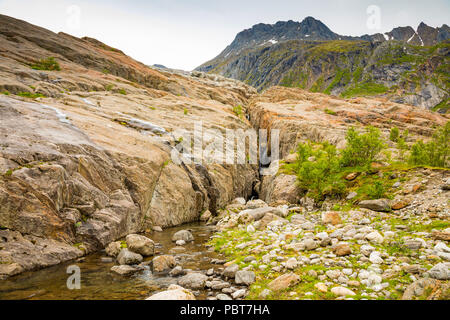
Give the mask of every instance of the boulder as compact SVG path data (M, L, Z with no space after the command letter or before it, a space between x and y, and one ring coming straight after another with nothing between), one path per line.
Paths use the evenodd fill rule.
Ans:
M328 224L337 225L342 223L341 217L340 216L338 212L330 211L326 212L323 212L322 215L322 223L324 224Z
M168 290L158 293L157 293L146 299L147 300L196 300L194 294L190 291L180 286L176 285L173 285L169 286Z
M338 256L344 256L349 255L353 252L352 251L350 247L349 244L345 243L339 243L334 247L333 252Z
M349 289L344 287L335 287L331 289L331 291L332 293L338 296L355 296L356 294L356 293Z
M117 257L117 261L122 265L133 265L141 263L143 259L142 255L130 251L126 248L125 248L123 249L122 249Z
M116 242L111 242L105 249L106 254L111 257L117 257L122 249L121 246L121 242L119 241L114 241Z
M208 278L207 276L201 273L190 273L178 279L178 284L184 287L196 290L205 288L205 285Z
M389 200L385 199L379 199L375 200L365 200L360 202L359 205L361 208L365 208L369 209L373 211L382 212L387 212L391 211L391 208Z
M183 240L187 243L188 242L194 241L194 238L191 232L187 230L180 230L173 235L172 240L174 242L178 241L179 240Z
M227 266L223 272L223 276L229 278L234 278L236 273L239 271L239 266L236 264L232 264L228 266Z
M235 283L238 284L243 284L247 286L248 286L255 282L256 278L255 273L252 271L247 271L241 270L243 271L237 271L235 274Z
M423 278L415 281L406 288L401 299L404 300L414 300L418 299L435 300L450 300L450 285L447 281L446 283L435 279Z
M287 273L289 274L284 274L275 279L268 284L269 289L273 291L280 291L296 285L301 281L300 277L296 274L292 273Z
M176 263L175 259L173 256L169 255L163 255L153 258L152 263L152 267L154 272L162 272L167 271L175 267Z
M113 266L110 270L120 275L126 276L129 275L136 273L140 269L127 265L122 265L118 266Z
M143 256L149 256L154 255L154 242L150 239L142 235L132 234L131 234L126 237L126 241L128 249Z
M441 280L450 280L450 263L446 262L448 263L440 263L432 267L428 272L429 276L434 279Z

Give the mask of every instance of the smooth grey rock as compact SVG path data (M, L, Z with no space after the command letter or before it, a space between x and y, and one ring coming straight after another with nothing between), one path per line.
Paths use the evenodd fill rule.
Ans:
M133 265L141 263L143 259L142 255L130 251L126 248L125 248L120 251L120 252L117 258L117 261L122 265Z

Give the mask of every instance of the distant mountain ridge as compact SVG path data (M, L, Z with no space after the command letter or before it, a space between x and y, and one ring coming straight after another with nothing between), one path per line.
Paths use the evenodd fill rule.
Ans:
M258 24L237 34L233 42L222 51L218 56L195 69L199 71L213 73L243 81L261 90L274 85L295 86L316 91L348 96L349 92L357 96L361 93L358 86L368 84L372 88L377 87L377 90L361 90L365 94L384 95L393 100L427 108L448 109L449 85L449 50L450 29L447 24L437 28L431 27L422 22L415 31L412 27L398 27L384 34L379 33L357 37L339 35L328 28L323 22L308 16L302 22L288 21L281 21L274 24Z

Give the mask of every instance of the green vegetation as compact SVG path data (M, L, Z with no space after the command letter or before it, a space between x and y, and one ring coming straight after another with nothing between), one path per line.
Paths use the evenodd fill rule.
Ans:
M329 86L325 89L324 93L326 94L330 94L333 89L339 84L340 84L343 86L347 85L351 80L351 76L349 70L341 70L339 69L336 74L335 78L334 79Z
M346 138L347 142L347 147L342 152L342 166L347 167L369 167L370 165L385 146L385 144L381 138L381 134L379 129L369 126L367 129L366 133L360 133L353 127L348 130Z
M325 113L331 115L336 116L337 114L336 112L327 108L324 110Z
M19 96L33 99L40 98L45 98L45 96L43 94L39 93L24 92L20 92L16 94Z
M9 95L11 94L7 91L0 92L4 95Z
M354 172L370 172L372 163L385 146L379 130L373 127L368 127L366 132L361 133L354 128L349 129L346 136L347 142L347 147L338 153L336 147L326 142L314 144L310 142L298 144L297 153L297 159L294 163L284 166L283 169L290 171L297 175L297 180L299 188L317 201L321 201L327 196L335 198L340 198L348 191L344 178L348 174ZM372 199L386 196L387 190L384 182L375 180L370 183L364 183L361 188L357 190L359 195Z
M240 105L236 105L238 106L234 106L233 109L233 113L239 117L241 117L243 114L242 106Z
M400 132L398 128L397 127L393 127L390 132L390 140L394 142L398 142L399 136L400 136Z
M438 128L433 135L432 140L427 143L420 141L417 142L412 146L409 161L410 164L415 165L426 165L436 167L441 167L450 168L450 122L447 122L445 126Z
M311 196L319 201L324 195L339 196L344 195L345 187L340 175L340 158L338 157L336 147L326 142L320 144L314 145L310 143L302 144L298 145L296 168L297 180L300 188L309 192Z
M447 98L442 101L431 110L438 112L447 113L450 108L450 98Z
M58 62L56 61L54 57L48 57L50 58L42 59L37 63L31 65L31 68L37 70L56 71L60 71L61 69Z
M372 82L366 82L364 83L358 83L342 92L341 95L344 98L349 98L357 96L369 96L381 94L385 93L390 89L384 86L384 85Z
M119 88L118 93L123 95L127 95L127 93L125 89L120 89Z
M324 81L323 76L320 76L313 85L310 89L311 92L321 92L322 90L323 84L324 86Z

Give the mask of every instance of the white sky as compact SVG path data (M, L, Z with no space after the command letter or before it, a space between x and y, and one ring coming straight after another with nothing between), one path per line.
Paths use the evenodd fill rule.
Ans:
M258 23L272 23L289 20L300 21L307 16L312 16L326 24L332 31L344 35L358 35L390 31L393 27L410 25L415 29L422 20L430 26L440 26L445 23L450 25L450 0L315 0L179 0L99 0L95 1L79 0L0 0L0 13L24 20L56 32L62 31L79 37L88 36L95 38L109 45L120 49L132 57L146 64L162 64L168 67L190 70L213 58L232 42L237 33ZM366 11L369 5L378 5L381 10L381 26L379 30L368 30L367 23L368 15ZM77 20L77 7L81 12Z

